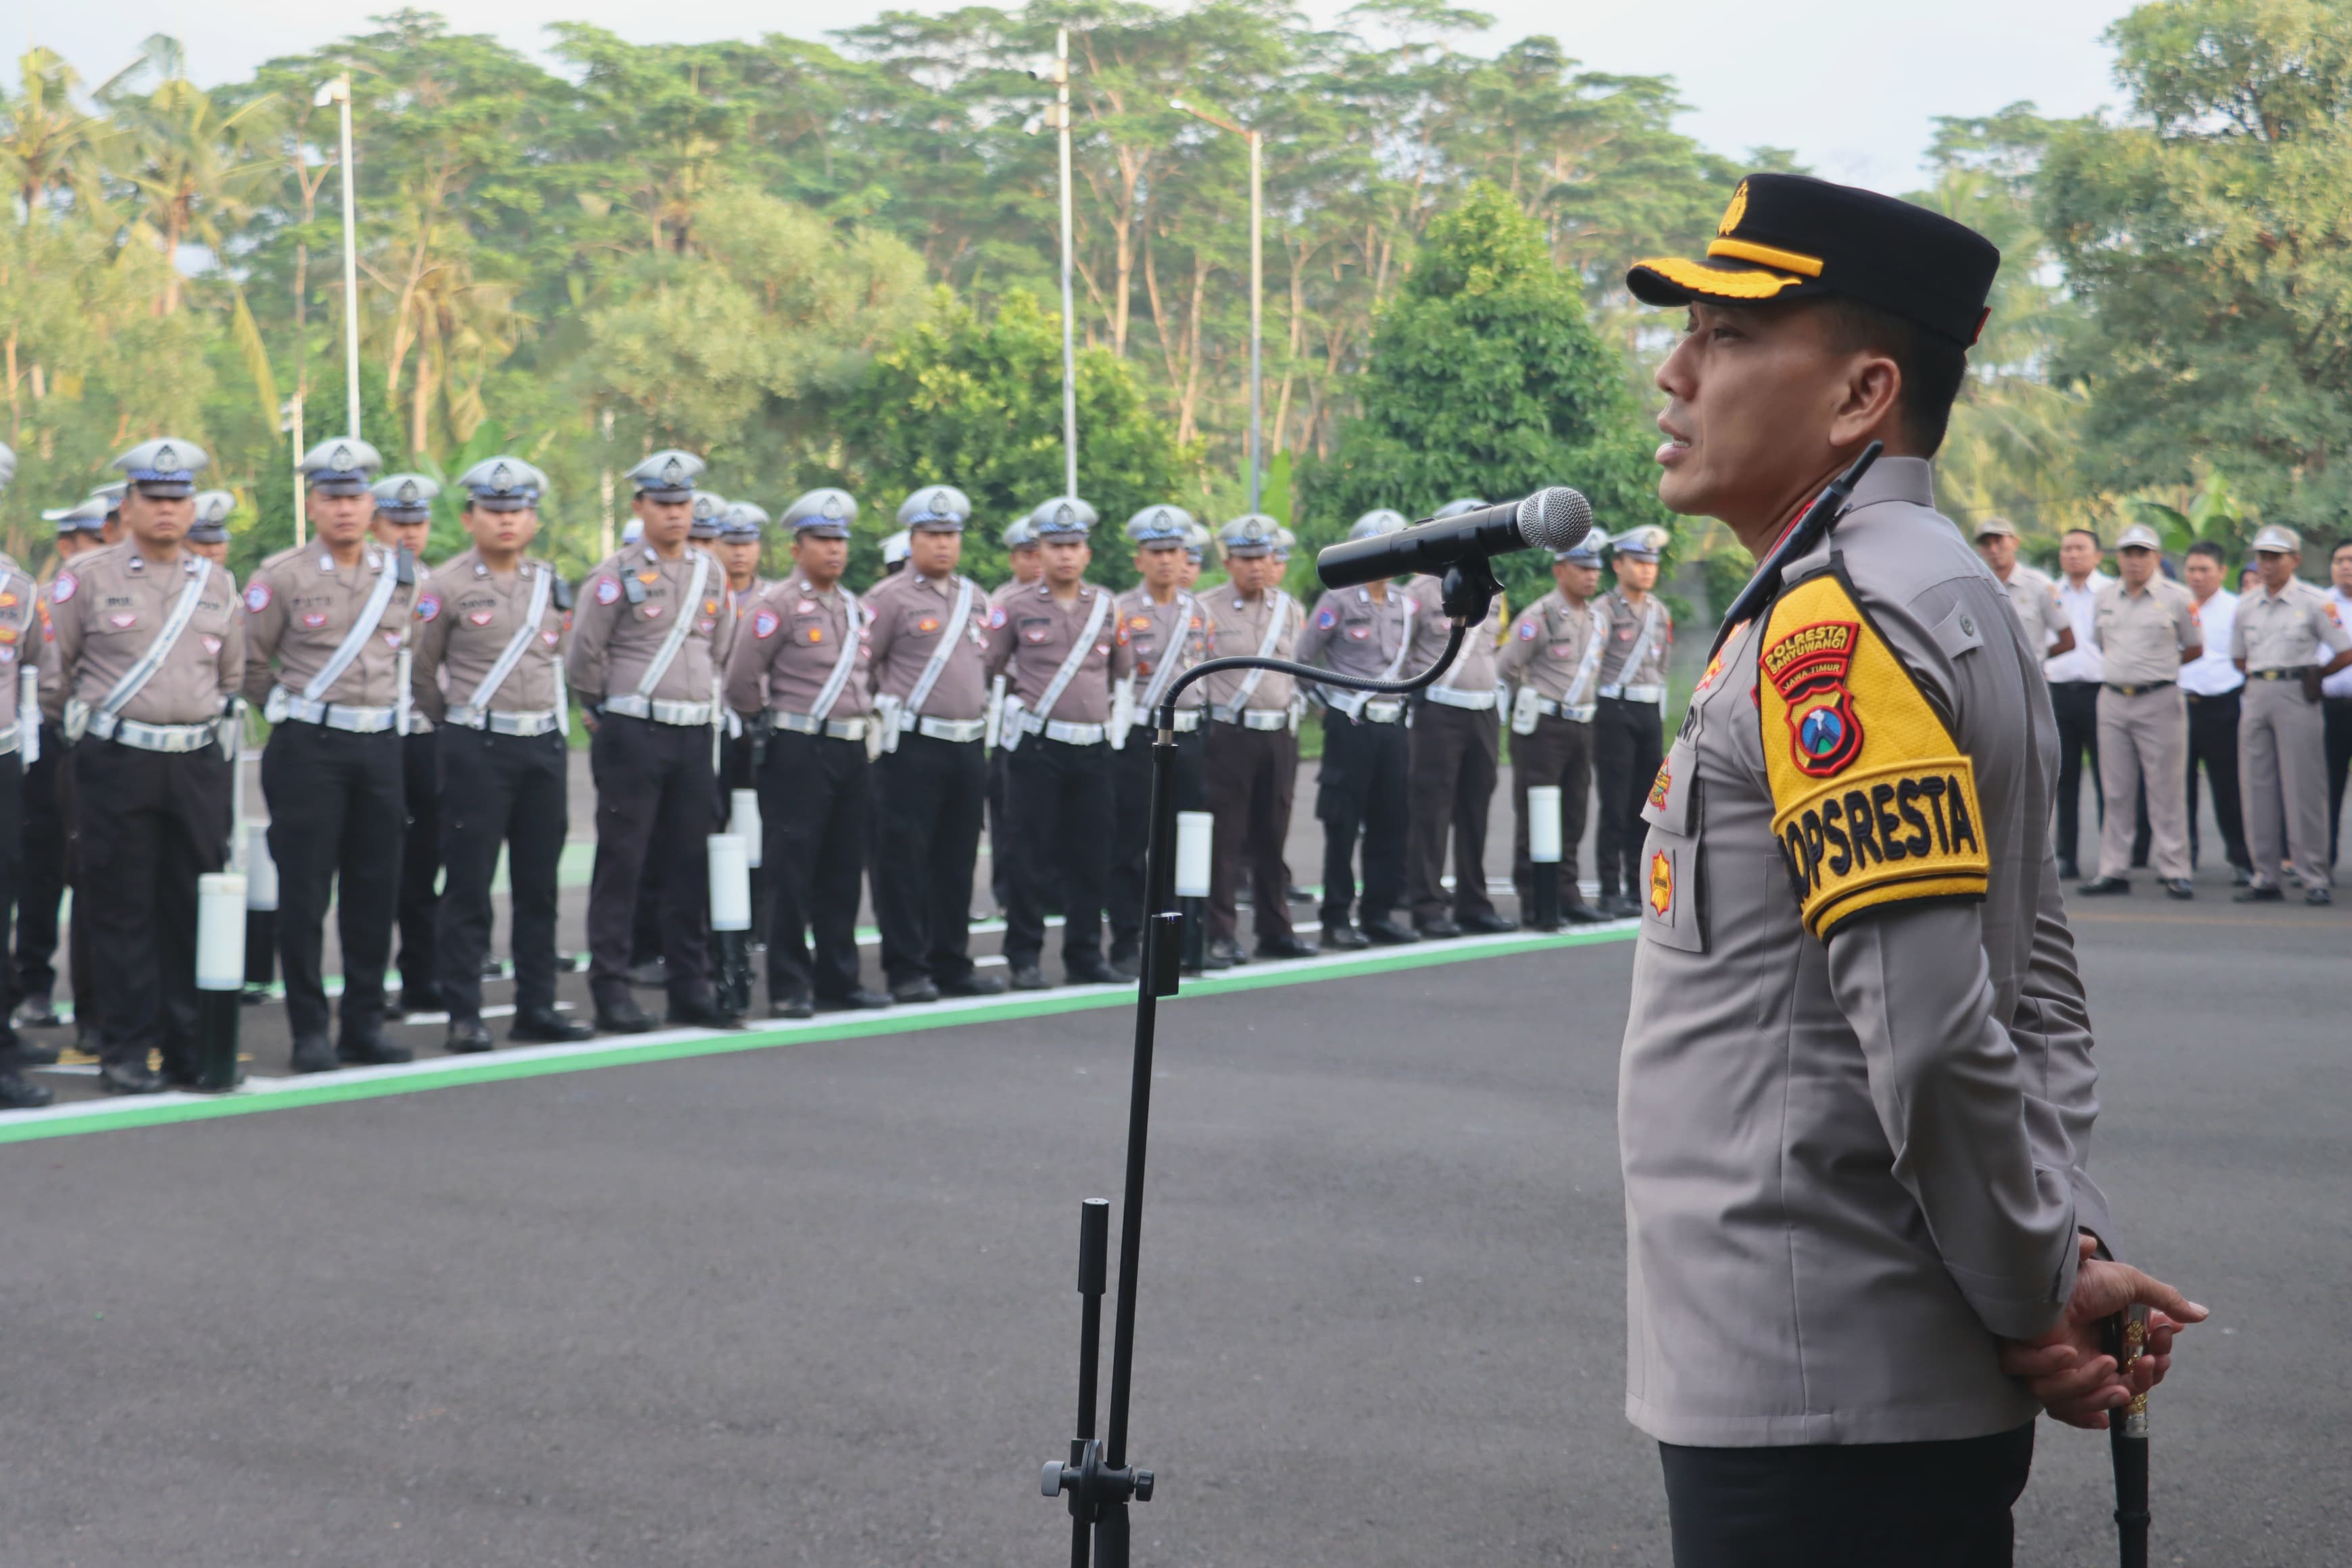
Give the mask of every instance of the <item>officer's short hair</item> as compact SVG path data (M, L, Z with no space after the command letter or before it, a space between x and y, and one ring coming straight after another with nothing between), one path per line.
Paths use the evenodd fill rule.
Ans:
M2352 547L2352 536L2345 536L2336 541L2330 548L2329 558L2332 563L2335 556Z
M2227 552L2219 542L2209 539L2200 539L2190 545L2187 552L2189 556L2206 556L2214 561L2219 567L2227 568Z
M1895 362L1901 383L1897 413L1908 442L1924 457L1934 457L1946 437L1951 409L1967 373L1967 349L1889 311L1845 296L1825 296L1816 302L1830 325L1832 346L1841 352L1874 351Z
M2097 533L2092 529L2078 526L2067 529L2062 536L2062 540L2078 535L2088 540L2098 549L2104 552L2105 547Z

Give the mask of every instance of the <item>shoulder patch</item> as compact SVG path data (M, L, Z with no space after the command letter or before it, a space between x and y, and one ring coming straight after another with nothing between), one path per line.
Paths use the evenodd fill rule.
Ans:
M1328 630L1336 626L1338 618L1336 613L1327 607L1318 612L1317 622L1319 628Z
M258 614L265 610L273 600L272 591L266 582L257 580L249 585L244 596L244 603L249 613Z
M608 606L617 602L621 595L621 587L619 582L612 576L607 575L598 577L593 587L593 596L597 605Z
M50 595L51 604L60 604L70 601L78 590L78 579L72 573L60 571L53 581Z
M1910 673L1868 621L1844 581L1825 573L1790 588L1772 607L1759 647L1757 688L1765 760L1774 803L1773 824L1808 931L1824 941L1850 916L1891 903L1927 898L1983 896L1990 865L1971 759L1962 753Z
M992 606L988 618L988 625L992 628L1002 628L1008 624L1007 612L1001 606Z
M772 609L762 606L755 611L752 619L752 628L756 638L763 640L774 635L781 624L779 616Z
M419 621L429 622L436 618L442 606L437 596L428 593L419 597L415 614Z
M1534 640L1538 633L1538 626L1533 618L1523 618L1517 626L1516 635L1521 640Z

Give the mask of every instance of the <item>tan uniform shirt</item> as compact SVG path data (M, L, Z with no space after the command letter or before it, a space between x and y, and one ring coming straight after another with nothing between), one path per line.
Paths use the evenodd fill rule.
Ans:
M1556 587L1518 617L1498 658L1498 669L1507 682L1531 687L1540 697L1557 703L1570 701L1571 687L1591 641L1602 629L1590 600L1572 605ZM1591 703L1600 680L1597 665L1593 679L1582 692L1574 694L1578 704Z
M2186 650L2202 646L2193 595L2186 587L2158 576L2135 595L2119 579L2100 589L2094 607L2093 641L2102 651L2102 680L2109 684L2137 685L2177 680Z
M1280 589L1268 588L1254 599L1243 597L1228 582L1199 596L1204 611L1206 654L1210 658L1259 654L1273 617L1279 610L1283 626L1268 654L1273 658L1292 658L1305 616L1297 601ZM1249 710L1277 710L1288 708L1296 686L1291 677L1276 671L1265 671L1245 705ZM1211 704L1221 710L1229 707L1252 670L1236 669L1213 673L1197 683Z
M610 697L633 694L680 616L690 617L686 639L650 698L665 701L706 702L711 701L714 675L724 668L740 623L725 612L725 574L717 559L689 544L676 561L666 561L650 546L633 546L598 565L583 587L573 615L573 632L567 656L567 675L583 703L599 703ZM698 559L709 562L699 602L687 601ZM643 590L643 602L632 602L626 588L632 581Z
M2326 665L2336 653L2352 646L2352 634L2339 622L2329 595L2298 579L2291 579L2284 592L2275 595L2261 584L2240 598L2233 632L2231 658L2244 660L2249 672L2269 669L2295 669Z
M1596 602L1607 640L1602 654L1595 689L1624 687L1663 687L1673 639L1672 616L1655 594L1647 595L1640 606L1634 605L1619 588L1612 588ZM1656 613L1655 630L1638 667L1629 669L1625 668L1654 605Z
M97 708L118 680L143 657L168 619L190 575L205 562L185 550L177 563L154 563L142 557L134 540L78 555L49 584L50 628L55 642L45 643L41 701L46 717L58 721L68 696ZM236 693L246 672L245 616L239 614L235 579L225 568L213 566L194 616L165 661L121 710L121 717L142 723L184 725L220 719L226 700Z
M776 580L755 575L747 588L740 589L730 587L725 590L722 600L739 624L753 603L776 584Z
M1367 586L1328 591L1322 595L1297 636L1295 656L1299 662L1320 665L1340 674L1378 679L1388 671L1402 642L1412 635L1418 616L1418 602L1391 584L1383 601L1374 601ZM1408 664L1398 666L1398 678L1412 673Z
M1169 604L1155 603L1148 588L1139 584L1115 599L1114 612L1121 636L1129 648L1136 682L1135 698L1140 703L1166 664L1175 665L1170 681L1200 660L1207 620L1198 596L1179 587Z
M876 693L903 700L909 695L939 647L951 619L961 585L971 580L951 574L934 582L909 568L877 584L865 600L869 615L871 656ZM982 717L986 705L988 679L985 662L991 607L987 596L975 583L966 621L919 716L960 722Z
M1451 623L1443 610L1443 583L1433 576L1416 577L1404 590L1417 604L1413 622L1414 647L1405 664L1406 675L1427 668L1443 651L1451 636ZM1468 629L1454 666L1434 684L1465 692L1491 692L1497 681L1497 653L1491 619Z
M1020 579L1009 580L990 593L987 605L992 609L1002 606L1013 596L1025 589L1035 589L1042 582L1042 578L1024 584Z
M2024 632L2028 648L2045 651L2060 632L2068 629L2071 624L2053 580L2044 574L2021 563L2014 564L2011 575L2001 585Z
M866 607L838 584L822 592L797 572L755 600L740 626L726 667L726 700L731 709L750 716L767 709L824 720L847 720L862 715L871 704L870 661ZM822 712L815 707L846 650L853 662L850 674Z
M1084 724L1106 723L1110 712L1112 685L1132 670L1132 656L1115 615L1106 613L1086 657L1051 711L1040 712L1036 707L1092 615L1097 596L1108 591L1081 584L1076 600L1066 605L1056 601L1044 582L1023 591L1011 592L991 613L986 663L988 674L1008 673L1010 689L1039 720Z
M558 704L557 668L567 615L556 606L552 584L535 633L499 687L483 701L479 686L523 626L541 574L553 571L548 563L524 558L517 570L501 575L488 570L477 550L469 549L438 568L418 604L413 661L413 701L419 713L438 723L452 704L510 713L545 713Z
M357 562L350 568L339 567L331 552L316 542L274 555L257 572L244 596L247 656L243 689L249 702L262 703L274 683L301 696L313 677L328 665L361 616L383 576L396 571L395 552L371 540L362 542ZM320 698L334 705L378 709L396 706L398 654L406 643L419 587L398 584L356 657Z
M20 671L28 666L40 674L46 622L38 591L29 574L9 556L0 552L0 729L17 723ZM34 724L39 721L38 712L24 716Z

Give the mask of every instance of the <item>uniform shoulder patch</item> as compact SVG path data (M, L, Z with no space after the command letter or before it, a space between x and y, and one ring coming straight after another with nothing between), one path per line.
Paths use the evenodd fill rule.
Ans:
M599 575L593 586L593 598L598 605L608 606L617 602L621 595L621 586L617 579L609 575Z
M1008 624L1008 616L1006 611L1001 606L992 606L988 618L988 625L992 628L1002 628Z
M429 622L436 617L442 606L438 597L429 593L419 596L415 611L416 617L419 621Z
M1757 689L1766 764L1774 804L1773 823L1808 931L1825 941L1847 918L1871 909L1916 899L1983 896L1990 866L1971 759L1962 753L1916 680L1862 611L1848 584L1833 573L1801 582L1775 602L1759 641Z
M1327 607L1318 611L1317 621L1318 627L1328 630L1336 626L1338 618L1335 612Z
M755 638L763 640L774 635L781 624L779 616L771 609L762 606L753 613L752 625Z
M272 601L273 595L272 590L266 582L257 580L248 585L244 597L244 603L248 612L257 615L265 610Z
M61 604L70 601L78 591L78 580L72 573L60 571L53 581L49 597L52 604Z
M1521 640L1532 641L1538 636L1538 626L1533 616L1520 619L1516 629L1516 635Z

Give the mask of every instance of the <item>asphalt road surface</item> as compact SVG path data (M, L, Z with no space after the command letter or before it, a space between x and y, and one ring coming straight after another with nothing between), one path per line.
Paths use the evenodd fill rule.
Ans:
M1066 1561L1066 1516L1036 1495L1037 1467L1064 1454L1075 1396L1076 1201L1116 1188L1128 1084L1126 1019L1116 996L1062 995L1039 1004L798 1028L722 1042L684 1037L472 1065L419 1093L435 1063L207 1101L0 1122L0 1170L13 1216L0 1269L10 1329L0 1340L0 1557L45 1568L223 1564L1032 1565ZM1667 1563L1655 1450L1622 1420L1622 1225L1612 1111L1631 942L1601 938L1423 948L1401 962L1265 967L1192 990L1163 1013L1136 1387L1134 1455L1160 1479L1138 1517L1139 1564L1228 1565ZM2253 1567L2343 1563L2352 1534L2342 1435L2352 1403L2339 1330L2351 1270L2346 910L2231 906L2210 866L2195 904L2118 899L2077 911L2105 1079L2095 1160L2131 1255L2212 1306L2156 1403L2156 1562ZM2054 1567L2113 1562L2104 1438L2046 1426L2020 1521L2020 1563ZM111 1115L194 1117L109 1130Z

